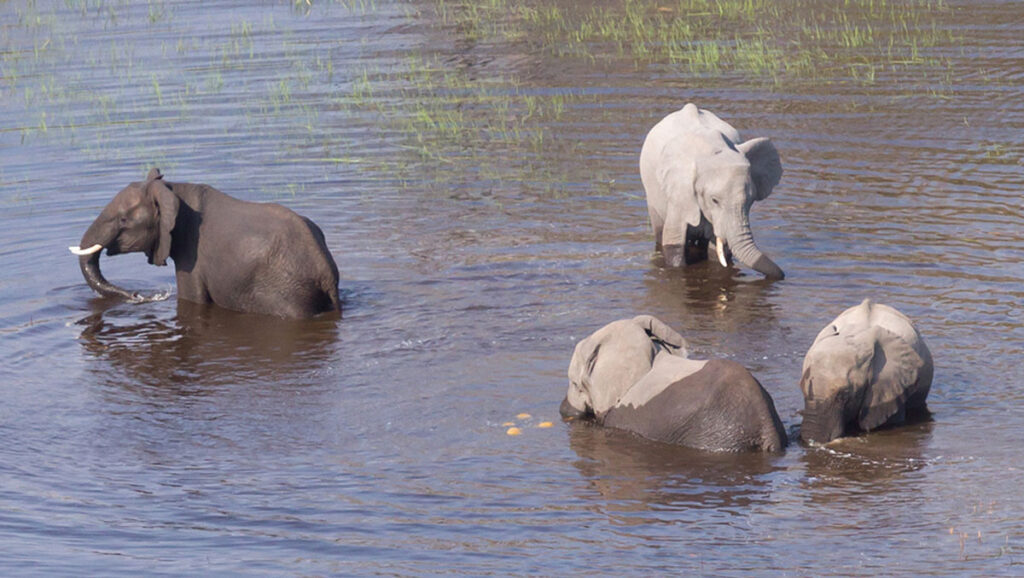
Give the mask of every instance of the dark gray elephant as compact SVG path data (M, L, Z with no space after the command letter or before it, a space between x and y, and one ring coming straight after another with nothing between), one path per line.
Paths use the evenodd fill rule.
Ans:
M864 300L860 305L847 309L820 332L805 357L800 384L805 400L801 437L804 441L824 443L849 434L903 423L914 414L926 414L926 402L933 376L933 362L929 349L909 318L892 307Z
M741 143L737 130L713 114L691 103L665 117L651 129L646 138L640 156L640 169L657 250L661 251L668 266L677 267L706 259L713 245L720 263L727 267L729 253L743 264L773 279L784 279L784 271L755 246L749 223L749 213L752 203L767 198L782 177L782 165L776 149L767 138L756 138Z
M569 388L560 409L564 418L591 418L602 425L630 431L649 439L711 451L780 451L787 445L787 438L770 396L743 366L725 359L688 360L683 337L649 314L608 324L577 344L568 370Z
M179 299L199 303L212 303L231 310L290 318L304 318L330 311L342 311L338 290L339 273L321 231L313 222L278 204L247 202L233 198L207 185L165 182L158 169L152 169L144 182L132 183L117 194L85 232L78 247L69 247L73 253L80 256L80 267L89 286L102 295L131 299L138 296L109 282L102 275L99 265L100 251L105 248L108 255L144 251L151 264L164 266L168 257L174 261Z

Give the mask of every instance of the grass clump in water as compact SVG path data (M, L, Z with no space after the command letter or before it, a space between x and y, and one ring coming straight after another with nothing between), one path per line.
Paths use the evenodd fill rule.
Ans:
M633 60L637 66L664 64L690 74L738 74L776 81L839 78L873 84L881 71L905 72L910 69L948 65L939 58L924 56L927 48L956 41L949 29L938 25L938 18L948 16L952 10L941 0L913 0L905 3L886 0L846 0L842 2L803 0L781 3L764 0L628 0L622 5L606 7L556 6L545 3L513 3L506 0L489 0L482 4L468 3L463 11L445 0L436 1L443 21L461 29L472 28L475 36L525 42L551 54L596 60L607 55Z

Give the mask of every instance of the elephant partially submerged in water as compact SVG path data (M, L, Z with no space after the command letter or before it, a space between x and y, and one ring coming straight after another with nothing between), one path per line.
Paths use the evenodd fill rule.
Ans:
M770 396L750 373L738 363L722 359L700 360L688 359L684 339L660 320L647 314L633 318L612 322L577 344L568 370L569 388L560 409L563 417L592 419L603 425L630 431L649 439L711 451L781 451L787 444L787 438Z
M143 182L132 183L117 194L85 232L78 247L69 247L73 254L79 255L81 270L90 287L102 295L133 299L138 295L106 281L99 268L100 252L105 248L108 255L143 251L151 264L163 266L168 258L174 261L179 299L199 303L212 303L231 310L293 318L310 317L323 312L341 310L338 288L339 274L320 228L310 220L278 204L247 202L233 198L207 185L169 182L154 167Z
M866 299L860 305L847 309L821 331L805 356L800 384L805 400L801 438L806 441L824 443L849 434L903 423L914 414L923 414L926 410L926 402L933 376L933 362L929 349L909 318L890 306L875 303Z
M647 135L640 154L640 170L657 249L662 252L668 266L677 267L706 259L712 245L722 266L727 266L729 253L743 264L773 279L784 279L783 270L757 248L754 242L749 223L749 212L753 202L766 199L781 179L782 167L778 153L768 138L756 138L742 142L738 131L715 115L690 103L657 123Z

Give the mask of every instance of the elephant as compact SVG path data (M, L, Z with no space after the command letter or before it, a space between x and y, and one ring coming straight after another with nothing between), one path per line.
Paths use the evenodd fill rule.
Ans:
M738 131L712 113L689 103L680 110L670 114L656 124L647 135L641 150L639 162L642 183L645 190L649 216L655 237L656 250L663 254L667 267L678 267L707 259L712 244L722 267L728 267L730 253L741 263L763 274L770 279L783 279L785 275L781 268L759 250L754 242L749 223L749 212L753 202L766 199L780 180L783 172L779 153L768 138L756 138L741 142Z
M696 360L688 358L684 339L662 321L650 315L615 321L601 328L577 344L568 370L569 388L559 410L565 419L590 419L603 426L625 430L651 440L709 451L753 451L780 452L787 444L787 438L771 398L758 381L741 364L725 359Z
M902 424L915 415L926 415L926 399L930 389L934 371L932 356L922 337L909 318L894 308L865 299L861 304L845 310L820 332L804 358L800 385L805 401L800 438L806 442L824 443L856 432L867 432L887 426Z
M131 183L116 195L84 233L79 246L68 248L79 257L81 271L90 287L101 295L133 299L138 295L108 282L100 272L99 259L102 248L110 255L144 251L150 264L164 266L168 257L174 261L179 299L197 303L211 303L230 310L288 318L308 318L324 312L342 311L338 288L339 273L321 230L315 223L280 205L241 201L204 184L166 182L158 169L153 168L143 182Z

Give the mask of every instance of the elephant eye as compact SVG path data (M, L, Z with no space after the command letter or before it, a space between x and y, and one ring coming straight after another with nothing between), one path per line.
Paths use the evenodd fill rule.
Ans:
M121 215L119 218L119 223L122 227L123 226L127 225L128 221L128 219L126 215Z
M713 204L717 206L718 205L720 204L718 198L716 197L712 197L711 200Z

